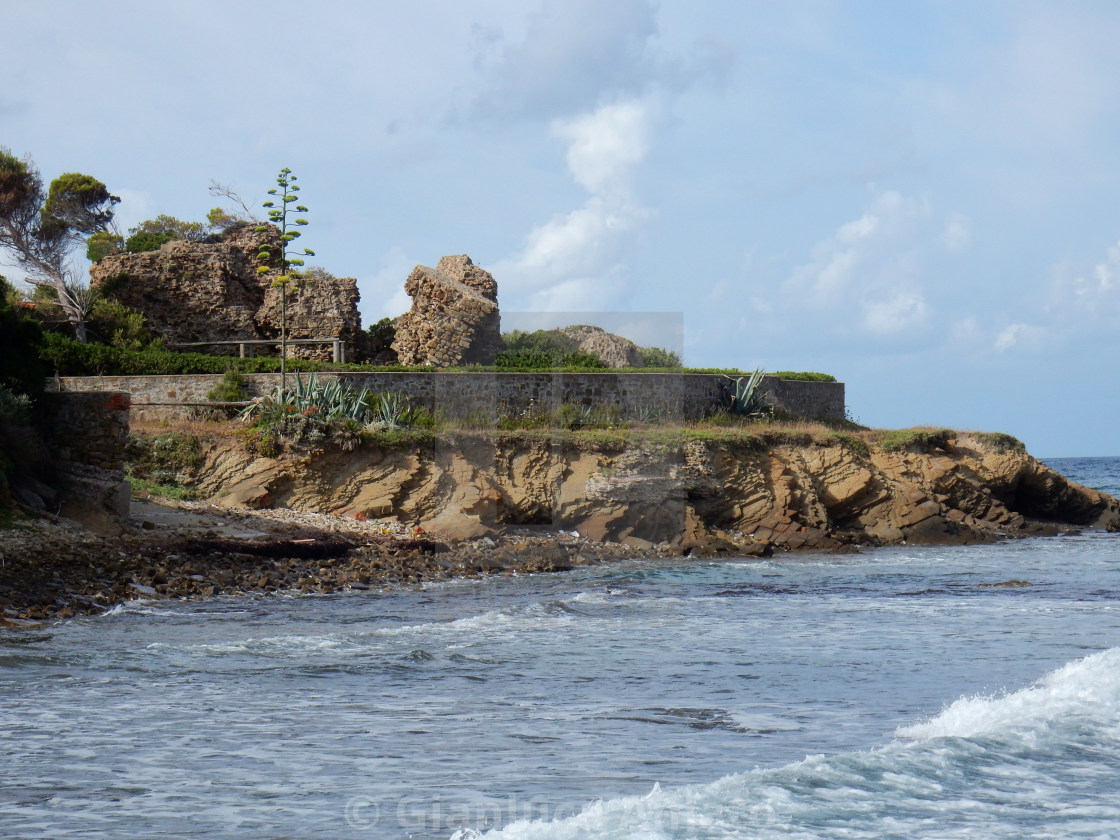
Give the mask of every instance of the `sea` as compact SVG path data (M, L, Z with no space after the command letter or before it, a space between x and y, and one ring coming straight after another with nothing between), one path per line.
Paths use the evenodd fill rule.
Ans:
M415 838L531 840L702 838L1120 838L1120 535L1087 532L969 547L895 547L848 555L787 555L764 560L636 560L552 574L465 580L390 591L128 603L102 615L0 636L0 836L7 838ZM1120 457L1048 461L1076 481L1120 495Z

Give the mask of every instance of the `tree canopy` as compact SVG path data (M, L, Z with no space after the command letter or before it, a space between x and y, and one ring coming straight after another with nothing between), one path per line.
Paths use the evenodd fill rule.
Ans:
M29 282L52 289L79 339L85 340L85 321L88 314L88 295L82 294L68 262L72 251L88 237L108 229L112 223L114 208L120 199L110 194L106 186L91 176L75 172L60 174L45 190L40 174L31 161L16 158L9 149L0 147L0 248L13 256Z

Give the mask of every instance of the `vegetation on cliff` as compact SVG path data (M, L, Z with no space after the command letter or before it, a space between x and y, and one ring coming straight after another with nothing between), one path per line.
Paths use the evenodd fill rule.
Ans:
M81 173L66 173L55 178L46 189L40 175L30 160L21 160L0 146L0 249L14 257L30 283L48 287L52 290L77 338L81 341L86 339L85 324L89 309L87 287L72 272L69 261L73 250L85 245L86 237L108 229L112 221L114 205L120 201L99 180Z

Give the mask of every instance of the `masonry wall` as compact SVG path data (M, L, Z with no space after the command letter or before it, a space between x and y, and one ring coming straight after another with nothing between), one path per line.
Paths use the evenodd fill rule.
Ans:
M124 460L129 431L130 395L117 389L98 390L85 387L82 392L46 393L37 399L44 418L43 434L53 455L53 466L59 490L69 504L106 513L125 520L129 514L129 492L124 473Z
M616 409L624 419L696 420L727 408L734 382L722 375L679 373L343 373L318 374L319 382L339 378L357 390L366 388L373 392L397 391L432 410L457 418L476 416L511 416L541 408L554 408L566 403L589 406L603 410ZM48 390L120 392L131 393L132 417L143 420L189 416L192 403L208 403L207 395L222 379L221 375L62 377L48 381ZM795 417L842 419L845 415L844 384L780 379L766 376L760 386L777 409ZM268 395L279 383L279 374L246 374L246 398Z

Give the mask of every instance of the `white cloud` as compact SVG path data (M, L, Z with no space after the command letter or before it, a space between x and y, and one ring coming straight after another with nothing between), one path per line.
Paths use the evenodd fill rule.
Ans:
M632 100L606 105L571 119L554 121L552 133L568 142L567 165L573 179L591 193L584 206L558 215L529 231L519 254L495 265L495 274L512 294L531 294L533 307L566 308L603 305L622 288L618 279L626 273L611 262L622 236L652 214L631 196L630 177L647 153L654 106L647 100ZM579 299L581 295L590 295L594 303Z
M674 54L664 51L658 21L660 10L653 0L614 0L606 4L595 0L543 0L535 11L526 16L523 33L508 38L499 28L474 27L475 65L482 73L484 89L466 106L471 117L487 119L506 116L549 117L583 111L609 100L642 98L657 92L677 92L701 84L719 89L729 79L737 49L724 39L704 34Z
M1105 256L1091 267L1076 271L1065 265L1055 267L1049 303L1045 308L1046 314L1065 325L1065 332L1085 334L1101 328L1114 330L1120 320L1120 242L1107 249Z
M941 240L945 248L952 252L958 252L964 250L969 244L971 240L971 233L967 218L955 213L948 221L942 234Z
M597 195L611 194L625 191L625 180L634 166L641 162L647 153L650 116L650 104L642 101L625 101L570 119L555 121L552 126L553 134L569 143L567 158L568 167L576 181L588 191Z
M475 115L490 116L509 114L540 116L574 112L586 108L604 96L633 96L642 92L652 71L648 42L657 32L655 7L647 0L625 0L604 4L591 0L544 0L537 11L528 16L524 37L518 43L505 43L498 32L488 32L479 42L480 64L488 68L488 89L471 105Z
M609 308L614 297L611 287L618 283L605 282L603 277L581 277L549 285L535 292L529 300L530 311L551 312L585 312Z
M872 235L880 224L877 215L866 214L859 219L841 226L835 234L835 238L838 242L849 243L864 239Z
M922 323L928 308L924 297L918 289L902 289L883 300L872 300L866 304L864 312L864 324L870 332L883 335L896 333Z
M995 348L1000 351L1006 351L1015 345L1019 334L1026 328L1026 324L1017 323L1009 326L1000 331L996 336L994 344Z
M521 282L536 285L575 274L591 272L608 256L619 235L633 228L637 222L649 215L649 211L635 204L627 202L616 203L594 196L581 208L556 217L530 231L521 254L510 263L502 263L522 275Z
M1043 346L1050 337L1050 330L1045 327L1024 323L1013 323L1002 329L996 334L993 346L998 352L1003 353L1015 348L1032 350Z
M923 323L928 308L920 284L921 266L913 251L922 245L924 222L930 213L923 202L905 198L897 192L887 191L877 196L867 211L858 218L840 225L835 232L814 246L811 261L794 269L783 287L785 294L800 306L838 314L848 310L844 324L859 323L871 334L886 335Z
M784 268L773 258L744 264L740 280L732 286L718 279L708 286L703 299L711 306L727 306L725 295L737 294L735 311L715 314L726 334L740 329L768 335L777 342L793 341L799 353L828 354L881 352L884 347L935 352L938 347L968 346L991 351L993 335L974 316L976 300L956 293L944 243L945 215L935 212L929 201L891 190L872 193L863 208L837 223L811 247L808 258Z

